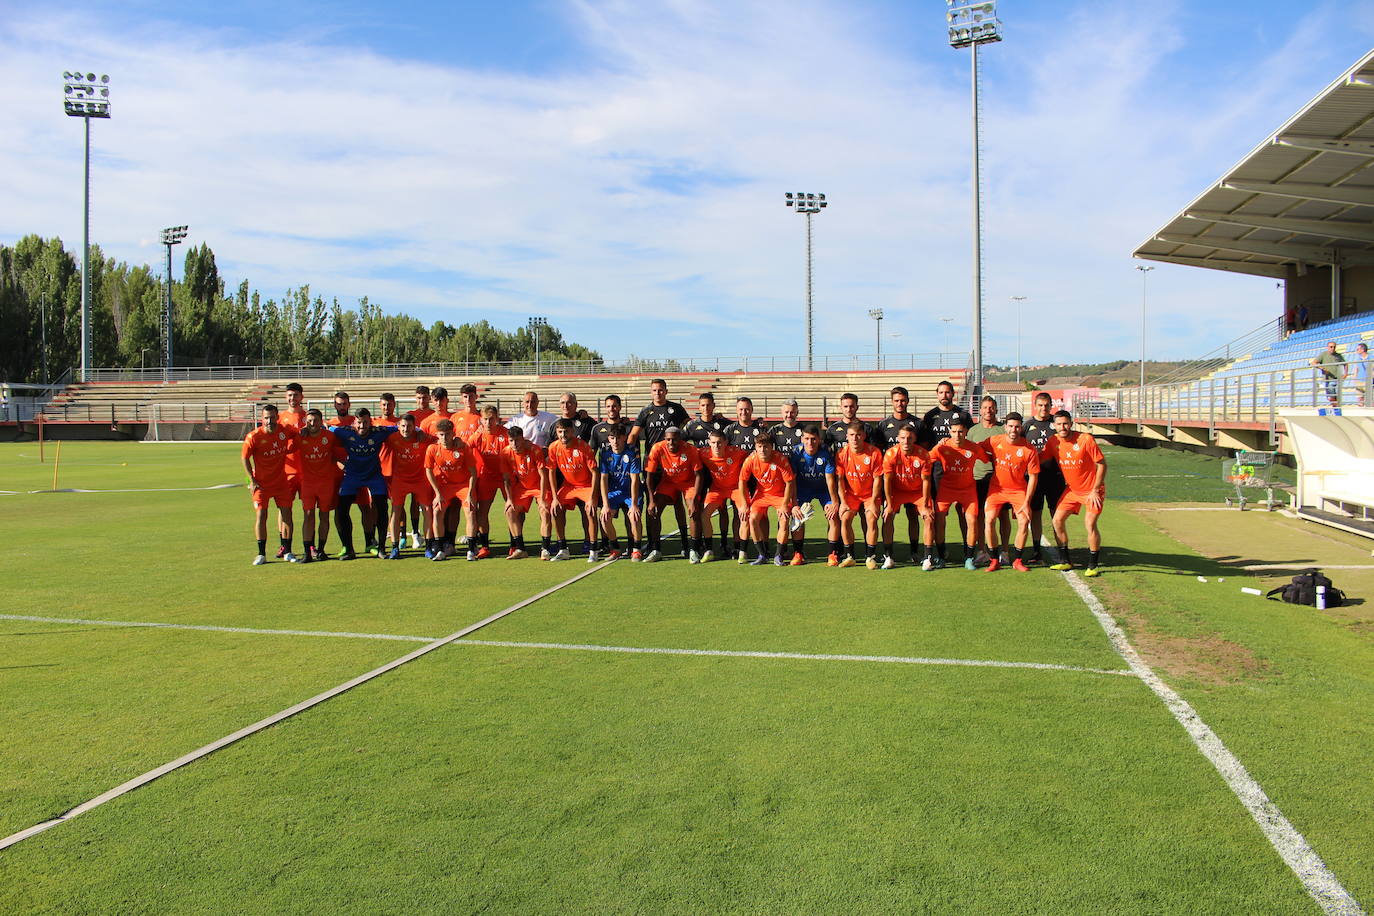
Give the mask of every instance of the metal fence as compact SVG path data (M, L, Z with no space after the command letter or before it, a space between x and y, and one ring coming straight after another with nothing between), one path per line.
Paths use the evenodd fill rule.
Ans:
M49 406L41 411L44 422L129 424L164 422L190 423L237 422L256 422L261 404L245 402L241 403L142 402L93 401Z
M508 375L554 376L616 374L720 374L758 372L854 372L929 369L962 369L968 359L964 353L872 354L821 355L813 358L813 369L807 370L807 357L799 355L720 357L636 358L618 361L541 359L536 367L534 360L437 363L375 363L365 364L193 367L126 369L93 369L88 372L89 382L139 382L223 380L307 380L312 379L478 377Z

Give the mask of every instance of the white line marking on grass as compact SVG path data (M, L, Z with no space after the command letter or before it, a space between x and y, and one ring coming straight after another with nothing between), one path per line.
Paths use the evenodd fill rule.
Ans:
M1060 664L987 660L839 654L817 654L784 652L641 647L506 641L465 640L453 643L458 646L478 646L643 654L825 661L838 661L930 665L1008 668L1079 672L1136 677L1135 671L1087 668Z
M1324 570L1349 570L1374 569L1374 564L1361 564L1337 565L1302 563L1289 563L1285 564L1259 564L1247 565L1238 567L1245 570L1305 570L1315 567Z
M161 488L109 489L90 489L68 488L54 490L48 489L27 491L31 494L56 493L135 493L168 492L209 491L244 487L246 484L234 483L227 483L201 487Z
M392 634L280 629L248 628L208 625L178 624L159 622L145 622L47 617L41 616L0 614L0 620L23 621L58 624L92 625L116 627L149 628L268 635L324 637L426 642L432 642L437 637Z
M1273 847L1325 912L1342 916L1363 916L1364 911L1303 837L1285 817L1239 760L1201 718L1193 707L1154 673L1129 642L1124 632L1088 586L1074 572L1066 571L1063 576L1100 623L1113 647L1129 666L1164 703L1201 752L1213 765L1231 790L1251 815Z
M1228 512L1235 513L1239 510L1233 507L1189 506L1183 507L1141 507L1141 511L1160 512Z
M607 567L609 563L599 564L447 636L443 637L368 672L239 730L125 782L83 803L56 817L20 831L0 840L0 851L98 807L182 767L299 713L309 709L425 655L593 574Z

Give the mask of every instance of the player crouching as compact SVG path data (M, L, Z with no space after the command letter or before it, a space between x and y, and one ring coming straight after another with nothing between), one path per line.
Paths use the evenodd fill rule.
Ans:
M757 566L766 564L769 559L767 543L768 511L773 508L777 518L778 551L773 560L775 566L788 565L783 553L789 544L788 538L791 510L795 502L795 475L788 460L776 452L770 437L760 436L755 439L755 451L745 461L741 471L738 492L749 504L748 518L751 537L756 549L756 557L748 565ZM757 485L751 500L749 491L751 482Z
M705 494L700 502L697 524L701 537L705 539L705 549L701 556L702 562L710 562L716 557L710 547L713 516L720 515L720 557L725 558L731 554L735 543L742 543L740 520L748 516L748 507L739 491L739 476L748 453L729 444L725 430L715 427L708 431L708 447L697 450L703 469L708 478ZM746 562L745 554L739 550L740 563ZM731 506L734 510L733 529L731 525Z
M455 553L455 537L462 510L467 508L467 530L470 538L473 533L472 511L476 505L477 485L477 466L472 450L456 436L453 421L447 417L436 422L433 427L439 440L429 446L426 455L425 471L433 493L432 534L427 545L426 556L435 561L445 560Z
M700 553L704 548L700 534L697 496L701 465L697 449L684 441L680 427L670 426L665 429L663 439L651 447L645 463L650 499L648 507L648 552L644 562L656 562L661 556L662 511L670 506L687 522L686 529L681 532L684 551L692 565L700 562Z
M556 552L549 558L554 561L565 561L571 559L567 546L566 531L566 516L569 509L577 509L582 518L584 537L589 562L595 562L598 558L595 550L591 545L596 517L598 481L597 464L590 445L576 435L576 424L572 418L558 418L555 425L556 441L550 444L548 451L548 462L552 472L562 478L556 489L553 510L554 525L557 535Z
M805 522L811 517L811 502L819 502L826 521L827 539L829 547L827 566L839 566L840 541L839 528L839 498L836 479L836 465L831 451L822 447L821 430L816 424L808 424L800 431L801 448L790 457L796 483L797 501L791 512L793 553L791 566L804 565Z
M1004 420L1005 433L984 441L983 446L993 467L984 513L986 521L986 542L991 558L985 571L997 572L1001 565L998 549L999 516L1004 506L1009 506L1017 522L1015 541L1016 556L1012 566L1015 571L1029 572L1030 548L1027 543L1031 519L1031 504L1038 485L1039 471L1039 453L1022 434L1023 418L1019 413L1011 412Z
M616 513L624 512L628 547L631 561L641 561L643 557L640 546L642 518L641 512L640 465L637 450L627 449L627 431L623 424L613 423L606 430L606 447L602 450L598 461L600 498L601 507L599 517L602 533L609 550L608 559L617 560L622 554L615 526Z
M510 443L501 454L504 491L507 495L505 512L510 538L509 559L524 559L527 555L523 533L526 516L533 504L538 503L540 531L544 541L544 559L548 559L552 525L551 513L552 495L546 467L546 454L543 448L530 442L518 425L508 428Z

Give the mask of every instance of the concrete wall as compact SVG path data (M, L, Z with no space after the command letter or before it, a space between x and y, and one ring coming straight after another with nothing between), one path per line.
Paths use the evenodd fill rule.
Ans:
M1331 269L1327 267L1309 267L1305 276L1297 276L1296 269L1289 267L1289 276L1285 283L1285 311L1291 310L1295 312L1304 301L1309 304L1309 324L1331 319ZM1358 311L1374 311L1374 267L1348 267L1342 271L1342 316Z

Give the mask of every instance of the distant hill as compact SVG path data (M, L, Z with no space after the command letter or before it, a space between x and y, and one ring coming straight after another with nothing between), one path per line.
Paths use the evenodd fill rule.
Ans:
M1040 387L1053 389L1075 387L1094 387L1109 388L1130 387L1139 384L1139 361L1117 360L1109 362L1090 364L1056 364L1021 368L1022 381ZM1184 361L1151 361L1146 364L1146 383L1171 373L1185 365ZM989 366L984 374L987 382L1014 382L1016 378L1016 367Z

